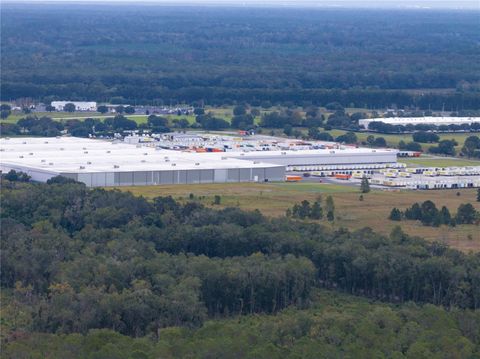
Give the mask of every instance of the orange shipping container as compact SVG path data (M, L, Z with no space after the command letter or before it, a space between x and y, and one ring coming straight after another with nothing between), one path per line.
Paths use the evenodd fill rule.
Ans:
M334 178L335 177L337 179L349 180L351 177L351 175L347 174L335 174Z
M297 182L302 180L302 177L300 176L291 175L287 175L286 177L286 181L289 182Z

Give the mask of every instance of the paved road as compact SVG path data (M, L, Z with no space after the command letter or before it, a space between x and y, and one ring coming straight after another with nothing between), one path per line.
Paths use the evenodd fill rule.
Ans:
M330 184L343 185L353 187L359 187L360 183L360 181L355 179L347 180L341 180L330 177L324 177L310 176L308 177L302 177L302 181L300 182L307 183L323 183ZM304 173L294 172L286 172L286 175L302 176L303 174Z

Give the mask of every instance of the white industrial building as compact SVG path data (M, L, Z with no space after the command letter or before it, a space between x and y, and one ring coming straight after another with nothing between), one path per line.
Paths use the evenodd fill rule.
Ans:
M25 172L31 176L33 180L44 182L54 176L61 175L84 183L88 186L115 186L202 183L229 182L272 181L284 180L285 166L223 157L217 154L198 154L136 146L123 143L68 137L58 138L14 138L1 140L1 169L4 173L13 170Z
M359 126L363 126L366 130L372 122L381 122L392 125L415 125L422 124L439 126L442 125L451 125L453 124L458 125L467 124L480 123L480 117L393 117L389 118L379 118L359 119Z
M53 138L5 138L0 141L1 169L4 173L13 170L25 172L31 176L33 180L43 182L57 175L62 175L84 183L88 186L116 186L203 183L284 181L285 177L285 170L294 166L327 166L331 168L356 168L360 166L383 166L396 163L396 150L376 150L360 148L354 148L287 151L201 153L167 150L152 147L107 141L69 137Z
M377 149L346 147L330 149L303 150L291 151L264 151L242 152L230 152L225 155L233 158L264 162L284 165L289 170L305 170L336 169L344 169L349 168L353 169L366 168L382 168L388 165L392 165L397 163L397 150L389 149Z
M76 112L77 111L96 111L97 109L97 103L95 102L87 102L67 101L52 101L51 104L57 111L63 111L66 104L71 103L75 105Z

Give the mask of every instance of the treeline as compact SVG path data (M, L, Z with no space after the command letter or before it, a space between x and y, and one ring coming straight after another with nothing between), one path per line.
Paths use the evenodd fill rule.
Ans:
M456 214L452 216L449 209L444 205L439 211L434 202L427 200L420 204L415 202L410 208L408 208L403 212L397 208L393 208L390 214L389 219L396 221L401 221L402 219L411 220L417 220L421 221L423 225L437 227L441 225L447 225L454 226L458 224L472 224L480 220L480 214L471 203L461 204L458 208Z
M480 349L480 312L467 310L448 310L431 305L418 306L412 303L399 306L388 306L326 291L315 293L315 307L308 310L288 309L274 316L258 315L228 320L211 320L198 329L166 328L161 330L158 339L128 337L108 329L94 329L83 335L76 334L62 335L34 333L20 336L3 346L2 355L6 358L48 357L59 358L109 358L113 359L134 358L150 359L163 358L253 358L260 359L303 358L308 359L349 357L366 358L380 357L413 359L424 358L476 358ZM6 323L13 318L3 316Z
M0 122L1 130L4 135L15 135L24 134L50 137L59 135L63 132L67 132L74 136L79 137L106 136L111 137L116 133L137 130L145 132L162 133L177 129L183 130L189 128L195 129L218 130L229 128L248 130L255 129L259 127L255 122L256 118L261 116L260 126L275 128L283 127L286 134L291 135L293 131L293 126L316 128L323 123L324 118L318 107L312 106L307 107L304 113L298 110L285 109L281 112L275 111L261 115L260 110L246 105L238 105L233 108L233 117L227 120L215 116L213 112L205 112L204 108L194 108L195 121L189 122L187 118L183 118L170 120L166 117L151 114L147 118L147 122L138 124L133 120L128 118L121 114L101 120L96 118L72 119L62 122L56 121L46 115L39 118L33 115L28 115L24 118L18 120L16 124Z
M180 203L169 197L158 197L151 201L122 192L87 188L81 184L56 179L47 184L31 184L4 180L1 193L1 258L2 262L1 283L4 290L13 292L15 315L22 317L11 330L60 333L85 332L93 328L109 328L130 336L156 335L159 329L169 326L199 327L207 318L255 313L273 313L291 305L302 307L311 303L310 294L315 287L333 288L354 294L397 302L413 301L465 308L479 308L480 292L477 275L480 271L480 258L476 255L466 255L436 243L430 243L408 236L397 228L389 238L376 234L368 228L351 233L344 229L333 231L316 224L285 218L267 219L258 212L246 212L233 208L218 210L206 208L195 201Z
M209 105L233 104L245 101L256 106L264 102L324 105L336 101L347 107L389 108L393 106L452 111L480 108L478 51L477 47L478 21L476 15L467 12L391 11L313 9L211 8L131 6L96 6L93 12L90 6L32 5L7 4L3 9L1 99L8 100L29 97L48 103L54 99L91 100L121 104L152 104L202 101Z
M67 132L73 136L78 137L106 136L111 138L116 133L124 133L125 131L144 130L148 132L161 133L171 131L171 127L176 129L185 128L189 125L188 119L182 119L171 121L164 117L153 115L148 116L147 122L138 125L137 122L120 114L103 120L93 118L79 119L72 119L64 122L56 121L50 117L44 116L38 118L31 115L18 120L16 124L8 123L0 123L0 128L3 135L27 135L36 136L55 137Z

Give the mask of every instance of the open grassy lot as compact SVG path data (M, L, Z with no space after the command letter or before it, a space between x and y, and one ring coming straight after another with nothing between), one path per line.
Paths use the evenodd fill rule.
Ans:
M368 136L372 135L376 137L384 137L389 147L397 147L399 142L402 140L407 143L413 141L412 134L384 134L369 132L356 132L356 135L359 141L359 142L366 141ZM463 146L466 138L473 135L477 135L474 133L444 133L438 134L441 140L447 140L454 139L459 144L456 147L456 151L459 152ZM334 137L336 137L344 134L348 131L340 130L333 130L329 131L325 131L330 133ZM438 144L432 143L421 143L422 147L425 152L429 148Z
M88 118L93 118L103 120L110 117L114 117L114 114L103 114L96 112L75 112L71 113L67 112L38 112L31 114L39 117L46 116L51 118L55 120L64 122L70 119L78 119L80 120ZM158 115L167 118L171 121L175 119L182 119L184 118L188 120L190 124L195 122L195 115L180 115L182 116L174 115ZM132 114L134 115L126 115L124 116L134 121L138 124L146 123L148 116L146 115ZM21 114L12 114L5 120L2 122L15 124L18 120L29 115Z
M422 226L419 222L409 221L395 222L387 219L392 208L396 207L403 210L416 202L422 202L429 199L435 202L438 207L445 205L454 213L461 203L470 202L480 211L480 203L475 202L476 189L470 189L433 191L382 191L376 190L364 195L364 201L359 200L360 194L356 188L338 185L309 183L273 183L257 184L242 183L238 184L171 185L165 186L119 187L123 191L127 191L150 198L161 196L171 195L176 198L187 200L191 192L196 199L206 205L211 206L215 195L221 195L221 207L237 206L246 210L253 210L258 209L267 216L280 216L285 214L286 209L305 199L313 201L321 194L324 200L327 195L332 195L335 202L337 219L333 224L323 221L328 226L356 229L368 226L381 233L388 234L395 226L400 224L409 235L417 235L427 239L441 241L463 251L480 251L480 227L475 225L463 225L452 228L444 226L438 228Z
M417 158L405 158L399 159L399 162L406 163L410 167L448 167L471 166L480 166L480 161L476 160L461 159L453 158L443 158L424 156Z

